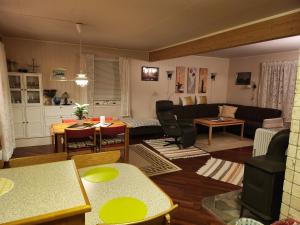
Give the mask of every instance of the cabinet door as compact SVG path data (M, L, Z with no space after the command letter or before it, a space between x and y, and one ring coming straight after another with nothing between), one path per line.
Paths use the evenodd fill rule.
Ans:
M25 112L25 108L20 106L17 106L12 108L13 116L14 127L15 137L16 139L21 138L25 138L26 136L25 129L26 125Z
M25 97L27 106L28 105L34 105L41 104L42 99L41 90L41 82L40 75L38 74L26 74L24 78L25 79L24 84L25 82L25 88L26 92Z
M22 78L20 74L12 74L8 76L9 80L9 84L11 96L11 103L14 104L22 104L25 102L23 102L24 100L22 94L23 96L23 87Z
M28 138L37 137L43 137L44 135L44 125L43 118L42 107L26 107L26 130L26 134Z

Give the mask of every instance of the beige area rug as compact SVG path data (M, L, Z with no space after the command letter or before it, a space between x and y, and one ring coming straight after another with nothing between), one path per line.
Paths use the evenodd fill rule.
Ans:
M224 132L217 132L219 133L214 133L212 137L212 144L208 146L208 135L206 134L202 134L198 135L195 145L195 146L204 150L208 152L214 152L223 150L239 148L244 147L253 146L253 139L243 138L241 141L240 136Z
M144 140L145 143L149 145L161 154L167 158L171 160L183 158L191 158L196 157L209 156L209 153L206 152L199 148L193 146L188 148L180 149L177 145L173 144L172 145L164 146L166 144L166 140L174 140L171 138L168 138L164 139L158 139Z
M213 179L228 183L230 183L234 185L242 186L243 177L244 173L244 164L237 163L220 159L214 158L210 158L206 163L206 164L199 169L196 173L199 175L212 178Z
M140 169L148 176L153 176L170 173L178 171L182 170L181 169L181 168L164 158L147 147L142 144L137 144L135 145L130 145L129 148L129 163L134 165L138 167Z

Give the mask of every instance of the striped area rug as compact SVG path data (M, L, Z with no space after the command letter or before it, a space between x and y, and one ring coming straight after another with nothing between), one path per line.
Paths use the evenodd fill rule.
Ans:
M210 158L203 167L200 168L196 173L203 176L212 178L213 179L240 186L242 186L243 177L244 173L244 164L237 163L220 159L214 158Z
M174 145L163 146L166 144L166 140L174 140L172 139L152 139L150 140L144 140L144 142L152 147L157 151L167 158L171 160L183 158L189 158L205 156L209 156L210 154L196 147L191 147L183 149L178 148L178 146L174 144Z

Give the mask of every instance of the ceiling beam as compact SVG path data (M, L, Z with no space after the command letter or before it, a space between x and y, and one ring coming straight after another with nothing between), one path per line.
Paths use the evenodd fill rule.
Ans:
M149 61L155 61L162 60L179 57L204 53L223 49L245 45L255 43L277 39L291 36L300 35L300 12L297 12L267 20L227 31L210 36L174 46L159 50L153 51L149 53Z

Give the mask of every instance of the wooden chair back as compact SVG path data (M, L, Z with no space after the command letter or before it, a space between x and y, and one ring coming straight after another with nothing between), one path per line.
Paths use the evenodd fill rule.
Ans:
M4 163L1 159L0 161L0 168L1 170L4 166Z
M126 126L124 125L120 126L110 127L101 127L101 130L100 131L102 136L112 136L120 134L124 134L126 130Z
M80 129L68 129L70 128L65 129L65 134L66 138L71 138L78 139L90 137L94 137L95 133L95 129L93 126L92 128Z
M135 222L129 223L125 223L121 225L170 225L171 223L171 218L170 213L179 206L177 205L173 205L170 209L157 215L146 219L142 221ZM104 225L109 225L107 224L101 224Z
M77 169L82 168L90 166L93 166L101 164L106 164L113 163L117 162L120 158L120 151L106 151L108 152L93 153L89 154L77 155L71 157L75 162Z
M62 123L75 123L78 121L75 119L62 119Z
M59 153L57 153L40 155L27 157L18 158L10 159L9 163L9 167L13 168L15 167L19 167L33 165L46 163L62 161L67 160L67 153L63 152Z

